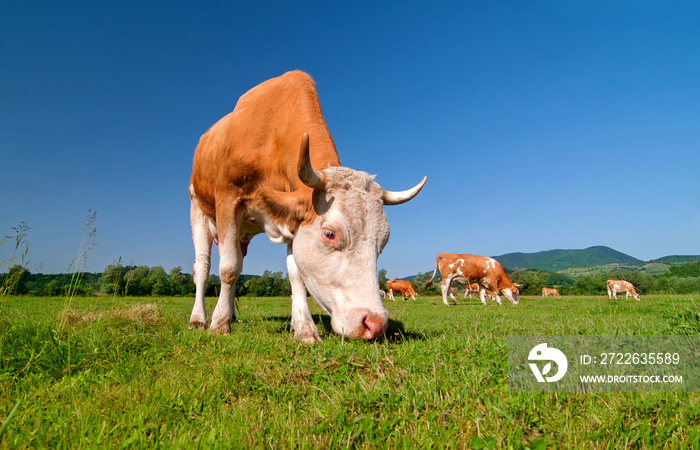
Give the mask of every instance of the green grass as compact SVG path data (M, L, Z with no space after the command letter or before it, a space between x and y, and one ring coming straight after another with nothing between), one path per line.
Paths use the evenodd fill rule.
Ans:
M643 301L610 301L602 297L522 298L520 306L481 306L478 300L461 301L459 306L446 307L438 297L385 303L392 317L386 340L372 343L350 341L330 333L329 320L311 305L324 341L311 347L295 342L289 332L290 299L241 299L238 322L227 337L187 329L192 299L73 298L68 312L65 299L5 297L0 304L0 421L4 421L20 402L0 439L0 448L122 448L126 447L205 448L307 448L311 447L410 448L444 447L473 448L687 448L700 442L700 393L535 394L507 392L507 335L513 334L700 334L697 296L646 296ZM213 299L206 306L213 311Z

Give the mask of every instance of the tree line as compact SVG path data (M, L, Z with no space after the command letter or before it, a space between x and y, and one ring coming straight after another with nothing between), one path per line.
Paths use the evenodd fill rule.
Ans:
M585 274L574 277L556 273L532 271L516 271L509 274L513 282L523 285L523 295L540 295L542 287L556 287L562 295L607 295L607 279L619 279L628 281L634 285L637 292L644 295L658 293L687 294L700 292L700 261L675 266L671 266L668 271L658 275L652 275L634 270L620 270L610 273Z
M59 274L33 274L19 263L11 267L6 274L0 274L0 295L64 296L70 295L127 296L194 296L195 288L191 273L183 273L181 267L175 267L167 271L161 266L148 267L115 263L110 265L101 273ZM509 271L508 275L513 282L522 285L521 295L540 295L542 287L556 287L562 295L603 295L607 293L606 283L607 279L623 279L632 283L640 294L663 293L687 294L700 292L700 261L671 267L662 275L653 275L631 270L574 277L557 273L532 270ZM291 287L288 275L267 270L260 276L242 275L237 281L236 290L237 296L266 297L291 296ZM429 287L425 287L432 273L420 273L410 280L419 295L441 295L439 278ZM218 296L222 284L218 276L210 275L206 287L206 296ZM386 290L387 270L382 268L378 274L380 289ZM454 290L460 291L461 287L453 283Z
M528 270L506 271L511 281L522 286L519 290L521 295L541 295L542 287L555 287L563 295L607 295L607 279L621 279L631 282L640 294L664 293L685 294L700 292L700 261L670 267L669 270L659 275L652 275L634 270L619 270L614 272L600 273L575 277L564 274L535 270ZM419 274L410 280L419 295L441 295L439 274L430 288L425 285L432 275L431 271ZM383 268L379 273L380 289L386 290L386 272ZM452 287L456 291L463 291L461 286L453 283Z
M125 265L115 263L109 265L102 273L52 274L32 273L20 264L12 266L6 274L0 274L0 295L63 296L70 295L123 296L194 296L195 290L192 274L183 273L181 267L175 267L167 271L161 266ZM287 296L291 294L291 287L288 276L267 270L260 276L242 275L237 281L236 292L239 297L247 295L256 297ZM206 287L205 296L218 296L221 286L220 278L212 273L209 277Z

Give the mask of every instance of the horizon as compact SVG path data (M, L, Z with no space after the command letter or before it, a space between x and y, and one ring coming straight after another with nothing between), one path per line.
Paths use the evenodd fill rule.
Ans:
M606 246L596 245L581 249L552 249L526 253L522 252L512 252L488 257L496 259L500 257L516 254L522 254L531 255L541 253L560 251L580 251L598 247L607 248L626 256L634 258L645 264L665 258L674 257L696 257L700 258L700 255L693 255L689 254L683 255L678 254L670 255L666 255L649 260L640 260L632 255L627 254ZM166 272L177 267L181 267L181 273L191 275L191 271L187 271L183 266L174 266L170 267L157 264L151 266L140 264L125 263L122 261L115 261L109 264L120 264L124 267L146 266L150 268L155 267L162 267ZM258 277L263 275L266 270L272 273L279 272L286 274L286 270L280 270L264 269L259 273L247 273L243 270L240 275L241 277L248 276ZM394 277L387 277L387 279L405 279L409 277L414 277L420 274L431 273L431 270L424 272L419 271L414 274ZM69 274L73 272L34 272L28 269L31 274L54 275L60 275ZM86 273L96 274L103 273L107 266L100 271L82 271ZM7 273L7 267L3 267L3 270L0 270L0 274ZM538 269L510 269L513 270L540 270ZM378 271L387 268L379 267ZM219 275L211 271L211 275ZM440 276L439 271L435 277Z
M0 146L2 153L0 187L6 194L0 219L0 237L23 221L29 225L27 267L32 273L65 273L81 247L81 227L89 208L96 212L96 247L89 253L86 272L96 273L115 261L191 271L194 256L189 223L188 183L194 151L201 134L232 109L240 96L263 81L297 68L313 76L325 119L343 165L377 175L376 181L387 190L404 190L429 177L422 193L406 204L384 208L392 235L377 263L391 277L432 265L438 252L481 254L536 253L542 248L583 249L601 244L646 262L670 255L700 255L699 121L700 5L689 3L658 4L653 2L562 4L543 1L498 3L448 2L436 4L379 3L296 5L285 3L216 5L186 2L176 4L83 2L35 6L20 1L5 6L0 22L4 38L0 56L7 63L0 73ZM263 234L252 240L241 273L286 272L285 246L272 244ZM218 256L213 249L211 274L218 274ZM0 262L12 248L0 246Z

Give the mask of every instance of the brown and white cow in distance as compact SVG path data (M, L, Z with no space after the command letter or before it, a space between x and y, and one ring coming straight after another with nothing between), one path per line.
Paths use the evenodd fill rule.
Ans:
M511 303L515 305L519 303L518 296L519 292L517 287L509 279L499 262L492 258L477 255L448 253L438 253L436 263L432 277L425 285L430 286L437 271L439 270L442 278L441 285L444 305L449 305L447 298L451 283L455 281L461 284L466 285L476 281L481 288L480 297L482 304L486 304L485 297L487 289L493 292L496 301L500 306L501 302L498 292L502 292ZM452 296L453 304L456 304L456 299Z
M410 281L394 279L386 282L388 293L388 298L395 301L394 293L400 293L402 297L402 301L405 300L405 296L408 296L415 300L417 296L417 294L413 286Z
M561 296L557 290L553 288L549 288L543 287L542 290L542 294L543 298L545 298L549 296L553 296L557 298L561 298Z
M263 231L272 242L287 245L287 266L292 292L291 327L297 339L310 342L321 340L307 303L306 288L319 306L331 316L331 326L336 333L353 338L372 339L384 335L388 322L388 313L381 302L376 266L378 256L389 238L389 227L382 206L403 203L415 197L422 188L426 179L411 189L401 192L385 191L366 173L341 166L334 144L323 118L313 79L303 72L292 71L262 83L241 96L233 111L214 124L201 138L195 151L189 190L191 202L191 224L196 256L193 270L196 294L190 321L190 328L204 328L206 321L204 286L209 274L212 241L217 241L220 257L221 293L211 318L210 331L228 333L235 318L234 289L250 239Z
M617 293L624 292L626 293L626 300L631 296L637 300L640 300L640 295L636 291L632 283L622 280L607 280L607 290L609 299L613 298L617 299Z
M480 289L478 283L470 283L472 284L465 285L464 299L466 299L468 294L470 300L472 297L472 293L479 293Z

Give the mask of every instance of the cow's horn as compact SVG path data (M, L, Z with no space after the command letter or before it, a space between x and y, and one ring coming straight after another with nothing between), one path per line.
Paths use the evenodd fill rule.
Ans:
M298 164L298 176L303 183L309 187L320 190L325 186L326 181L326 177L323 172L314 170L311 165L309 151L309 137L307 133L304 133L300 148Z
M396 205L404 203L410 200L416 196L420 192L427 180L427 176L422 179L422 181L412 188L404 191L396 192L384 190L383 193L383 201L384 205Z

